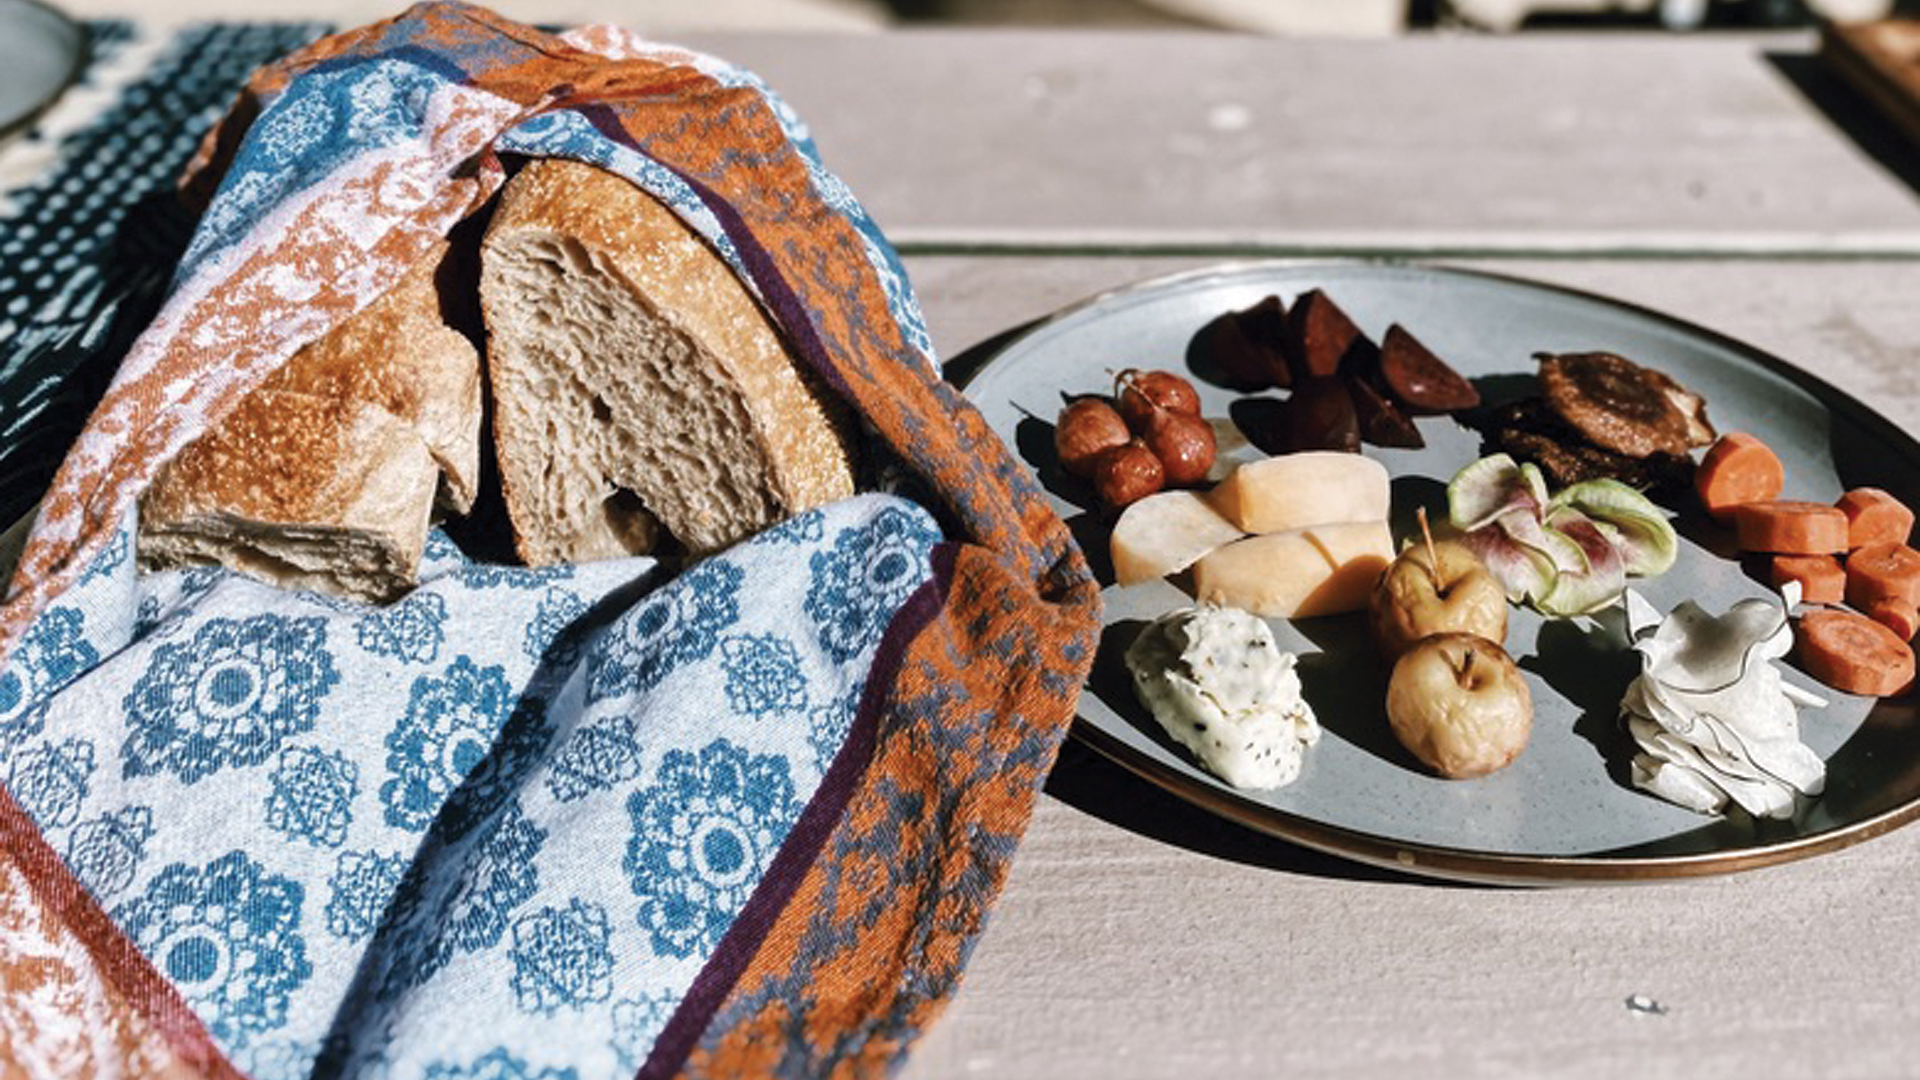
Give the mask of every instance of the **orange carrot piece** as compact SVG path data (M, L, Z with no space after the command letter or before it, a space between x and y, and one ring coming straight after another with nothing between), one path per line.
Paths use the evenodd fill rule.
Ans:
M1916 669L1913 650L1890 629L1858 613L1843 610L1825 609L1806 613L1800 618L1797 637L1798 657L1803 670L1824 684L1845 692L1875 696L1886 696L1905 692L1911 687Z
M1920 610L1914 605L1893 597L1882 597L1872 602L1865 610L1868 617L1893 631L1895 635L1909 643L1920 629Z
M1849 491L1835 504L1849 519L1849 551L1879 543L1905 544L1909 538L1915 522L1915 513L1903 503L1885 491L1877 488L1861 487Z
M1814 604L1839 604L1845 597L1847 578L1846 572L1835 558L1825 555L1777 555L1772 559L1771 576L1773 586L1778 589L1791 580L1802 584L1802 602Z
M1920 552L1901 543L1879 543L1858 549L1847 558L1846 601L1853 606L1865 610L1877 599L1894 598L1910 605L1920 606Z
M1733 511L1739 546L1744 550L1764 553L1809 555L1841 553L1847 551L1848 523L1845 514L1836 507L1821 503L1778 500L1737 505Z
M1784 486L1784 468L1778 456L1757 437L1743 432L1731 432L1721 436L1707 451L1695 472L1695 487L1709 513L1716 518L1725 518L1739 505L1777 500Z

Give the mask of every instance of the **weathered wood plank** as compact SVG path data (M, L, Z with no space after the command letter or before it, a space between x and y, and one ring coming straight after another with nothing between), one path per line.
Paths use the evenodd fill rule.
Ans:
M1887 124L1812 61L1811 35L1426 37L1383 42L1257 39L1223 34L927 31L868 38L713 34L692 42L757 69L812 123L823 152L897 240L908 244L1268 247L1412 250L1920 251L1920 160L1889 138ZM1808 91L1869 138L1865 150L1810 99Z
M1198 854L1105 822L1052 797L1045 800L955 1003L904 1069L902 1077L1043 1076L1061 1080L1216 1076L1459 1077L1492 1076L1740 1078L1754 1076L1874 1077L1904 1074L1914 1048L1910 990L1920 918L1907 900L1920 885L1920 829L1910 829L1831 856L1730 878L1649 886L1534 892L1437 886L1379 878L1344 879L1341 869L1256 836L1228 836L1113 767L1076 761L1085 751L1069 748L1069 767L1098 774L1078 779L1164 835L1200 838ZM1629 1008L1636 994L1664 1013Z
M1908 828L1838 853L1743 875L1655 886L1527 891L1451 887L1385 877L1220 823L1070 744L953 1006L906 1066L903 1077L1042 1076L1061 1078L1244 1076L1497 1076L1616 1077L1879 1076L1905 1073L1915 1048L1910 981L1920 962L1920 828ZM1920 310L1911 302L1920 268L1869 263L1490 262L1476 264L1652 305L1805 364L1910 427L1920 422ZM954 353L1091 292L1195 264L1191 259L916 259L909 264L941 344ZM1628 1008L1634 994L1657 1003L1663 1014Z

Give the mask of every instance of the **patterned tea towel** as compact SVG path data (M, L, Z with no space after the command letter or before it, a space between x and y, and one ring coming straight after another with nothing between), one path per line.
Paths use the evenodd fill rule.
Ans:
M878 1076L894 1065L951 994L1067 725L1096 646L1098 591L1066 529L981 417L938 374L905 277L879 231L816 156L798 120L747 72L598 26L554 37L460 4L438 3L315 44L260 72L205 146L186 187L208 205L157 317L133 345L44 500L0 617L0 1073L34 1076L206 1076L573 1080L602 1076ZM417 590L384 609L272 588L217 570L135 573L136 499L160 465L212 425L299 347L371 301L502 183L501 152L575 157L615 170L667 202L732 264L807 362L860 413L876 450L898 460L904 483L803 514L674 576L646 558L534 570L479 564L435 533Z

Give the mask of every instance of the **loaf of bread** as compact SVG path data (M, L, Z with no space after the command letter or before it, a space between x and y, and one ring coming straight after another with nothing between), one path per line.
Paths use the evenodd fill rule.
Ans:
M443 308L452 289L472 288L470 276L455 273L455 256L444 242L380 299L303 350L265 381L263 388L340 398L375 405L413 429L441 470L440 505L458 514L469 511L478 492L482 404L482 381L478 354L467 337L451 326ZM443 277L464 279L442 284Z
M585 164L551 159L531 161L506 185L482 246L480 291L494 404L494 440L517 549L530 566L649 551L662 528L694 554L716 550L799 511L851 494L854 479L836 402L793 360L771 322L724 262L666 207L624 179Z
M436 275L448 254L444 244L392 289L321 339L300 350L221 422L162 469L142 500L139 557L148 568L217 563L275 583L375 601L390 600L414 584L435 502L460 512L471 506L478 486L481 391L478 353L466 337L443 321Z

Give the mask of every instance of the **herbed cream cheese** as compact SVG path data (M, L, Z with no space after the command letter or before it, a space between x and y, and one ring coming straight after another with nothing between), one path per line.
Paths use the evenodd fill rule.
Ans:
M1148 624L1129 648L1125 657L1138 694L1170 737L1192 752L1204 768L1236 788L1265 789L1283 787L1299 776L1306 747L1317 743L1321 730L1311 709L1302 697L1295 656L1279 649L1266 622L1238 608L1203 607L1173 611Z

